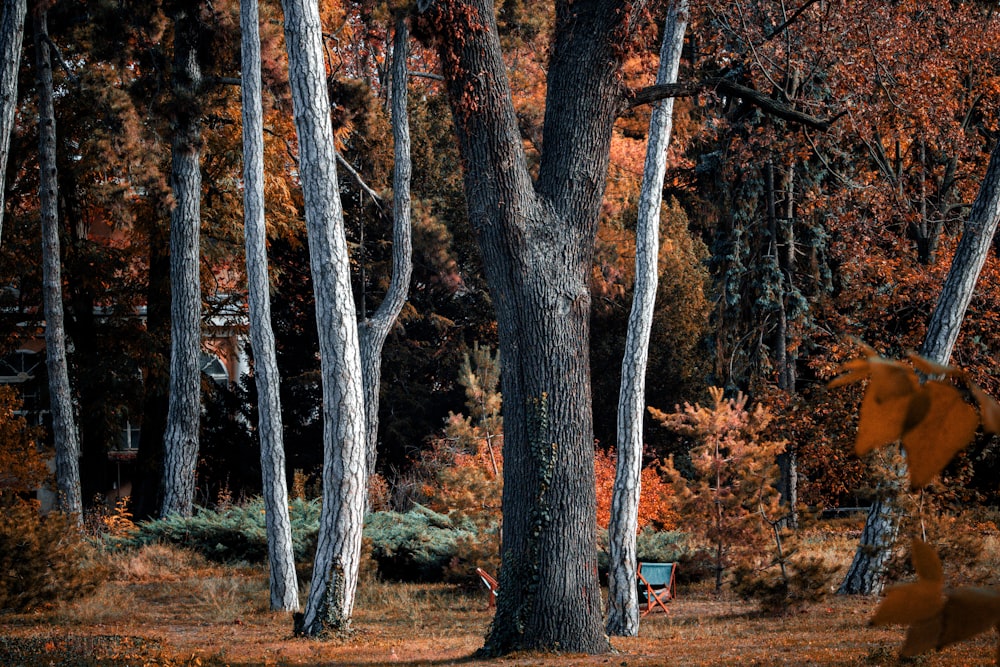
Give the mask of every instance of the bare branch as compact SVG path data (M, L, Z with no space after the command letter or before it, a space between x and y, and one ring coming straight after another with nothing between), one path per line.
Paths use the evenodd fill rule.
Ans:
M360 175L346 159L338 152L336 154L338 164L348 172L363 191L371 197L376 204L380 207L384 202L383 198L369 186L366 184Z
M760 92L726 79L714 77L701 82L649 86L633 92L627 97L625 108L628 109L658 101L670 97L692 96L703 90L712 88L720 92L740 99L759 108L767 114L793 123L822 131L827 131L839 116L829 119L820 119L795 109Z
M793 23L799 18L804 11L814 4L821 0L807 0L803 5L792 14L789 18L767 35L764 37L765 41L769 41L782 33Z
M426 78L439 81L443 81L446 79L441 75L437 74L428 72L414 71L408 71L408 77L419 77Z
M52 51L55 55L57 63L67 76L74 84L78 84L80 80L78 76L70 70L63 56L59 47L52 40L47 34L42 36L42 40Z
M688 97L696 95L707 87L706 83L694 82L658 84L642 88L635 91L630 91L625 107L629 109L653 103L667 98Z
M203 78L206 84L227 85L231 85L239 87L243 84L239 77L231 77L211 76Z

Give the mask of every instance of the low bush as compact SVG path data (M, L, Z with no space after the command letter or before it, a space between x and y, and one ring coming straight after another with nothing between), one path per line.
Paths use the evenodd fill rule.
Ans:
M123 536L106 536L106 541L112 548L135 548L154 543L174 544L196 551L212 561L223 563L250 562L265 562L267 557L265 514L263 500L257 497L244 505L234 505L221 510L200 509L193 517L172 516L137 524L135 530ZM319 522L320 506L319 502L296 499L290 503L293 548L296 560L301 562L314 554Z
M803 556L790 559L782 571L777 565L760 570L756 570L745 565L741 565L734 569L732 587L735 593L744 600L757 600L762 612L769 615L780 615L797 610L808 604L820 601L832 591L830 585L837 568L827 563L825 559L815 556Z
M405 513L391 512L378 512L370 514L365 524L365 533L372 541L372 557L378 564L379 572L383 577L404 581L442 581L445 571L459 553L459 543L472 543L477 536L476 528L469 520L438 513L416 504L413 509Z
M407 512L373 512L366 517L362 563L363 577L373 576L375 566L379 575L391 579L407 581L463 581L459 573L468 562L468 580L475 576L473 569L480 564L480 550L485 554L491 547L482 547L492 538L480 532L470 519L453 514L441 514L419 505ZM202 509L190 518L176 516L138 523L133 531L123 536L105 535L105 543L112 549L134 549L159 544L181 546L217 563L265 563L267 558L266 530L263 503L259 498L242 505L235 505L221 511ZM318 531L320 507L319 502L296 499L289 504L295 560L302 565L313 558ZM490 567L491 560L481 563Z
M0 524L0 610L25 611L53 602L71 600L86 595L107 577L107 569L100 563L99 552L86 539L75 518L57 513L41 514L37 503L8 496L0 498L0 512L6 518Z
M637 562L685 562L693 552L691 543L687 533L669 530L664 531L656 530L648 527L643 529L637 534L636 543ZM598 567L603 581L606 577L609 567L608 533L602 531L599 535ZM678 566L678 577L684 568Z

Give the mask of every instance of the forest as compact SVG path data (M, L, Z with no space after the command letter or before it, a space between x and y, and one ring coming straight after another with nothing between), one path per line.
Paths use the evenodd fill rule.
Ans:
M836 624L875 622L854 645L816 647L815 664L893 664L902 635L881 625L908 625L903 656L964 642L932 665L1000 659L980 633L1000 626L1000 596L989 577L1000 564L1000 366L1000 59L996 5L982 0L628 0L215 0L4 0L0 24L0 481L0 636L3 664L129 664L371 664L513 657L528 663L588 664L613 650L650 665L678 633L692 633L678 664L747 664L715 649L711 633L758 637L784 622L790 665L825 611ZM675 563L680 591L659 616L636 583L638 563ZM439 613L442 646L403 644L407 624ZM119 617L96 614L97 600L126 611L161 633L144 636ZM174 615L205 619L200 649L176 631ZM768 643L750 644L744 654L769 665ZM220 627L254 635L236 650ZM38 635L39 612L66 637ZM498 578L486 598L478 568Z

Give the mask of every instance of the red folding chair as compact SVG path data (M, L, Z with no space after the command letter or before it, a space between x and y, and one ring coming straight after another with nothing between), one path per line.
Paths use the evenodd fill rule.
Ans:
M499 585L496 579L481 568L477 567L476 572L488 589L490 595L488 603L488 608L494 608L496 605L496 597L499 590Z

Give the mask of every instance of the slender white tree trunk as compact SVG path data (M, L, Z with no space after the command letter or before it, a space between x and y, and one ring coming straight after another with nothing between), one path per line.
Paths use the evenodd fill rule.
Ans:
M660 212L668 148L672 124L673 98L668 98L653 106L640 197L636 235L636 278L623 360L617 424L617 464L609 527L610 562L607 631L610 635L637 636L639 619L636 583L636 539L643 444L643 420L645 404L645 378L658 278ZM656 84L676 83L688 16L688 0L675 0L667 15Z
M383 345L405 302L412 269L412 246L410 188L411 169L410 140L407 110L407 82L408 30L404 17L397 20L393 49L391 81L391 118L394 142L393 201L393 266L390 286L381 304L372 317L360 324L361 358L365 399L366 433L366 464L367 478L374 474L377 455L377 446L381 359Z
M921 355L940 364L948 364L977 281L989 252L1000 218L1000 147L996 147L993 152L978 194L963 229L963 233L937 303L929 321L928 330L920 351ZM870 508L863 533L850 568L838 592L844 594L878 594L884 586L887 564L898 533L901 513L896 497L901 490L898 484L887 484Z
M27 0L4 0L0 21L0 231L1 233L4 214L4 200L6 168L9 154L9 148L17 102L17 81L19 68L24 26L27 8Z
M299 604L286 481L279 385L280 381L276 357L275 340L271 324L264 199L263 120L260 67L261 63L258 0L241 0L242 115L243 123L245 244L249 299L250 333L254 356L254 376L258 393L259 433L270 577L270 608L279 611L297 611Z
M201 139L198 97L202 79L197 52L198 34L197 19L190 8L179 8L174 19L174 63L172 75L175 116L172 145L171 185L175 201L171 216L170 242L171 284L171 351L168 417L164 440L164 497L160 515L178 514L189 517L193 511L196 467L199 443L200 405L201 300L199 258L201 176L200 169L200 149Z
M34 44L36 55L39 113L39 156L40 178L39 184L43 281L42 290L46 323L45 330L46 353L56 466L57 498L59 510L69 514L76 514L78 521L82 521L82 506L79 471L79 458L80 448L74 418L67 363L62 296L60 248L58 228L58 182L56 162L56 133L53 103L53 82L48 40L46 11L39 9L34 15Z
M309 595L304 615L296 620L296 633L316 636L331 631L349 631L357 583L366 488L365 420L357 319L351 290L349 260L336 169L336 161L322 44L322 29L317 4L308 0L282 0L295 123L299 141L299 168L304 197L312 277L315 297L323 390L324 445L323 500L316 556Z

